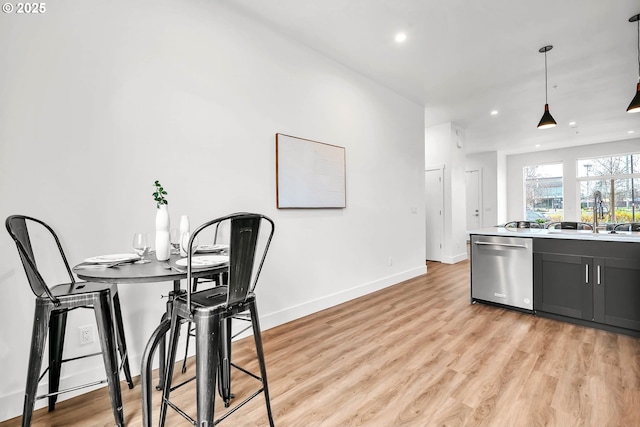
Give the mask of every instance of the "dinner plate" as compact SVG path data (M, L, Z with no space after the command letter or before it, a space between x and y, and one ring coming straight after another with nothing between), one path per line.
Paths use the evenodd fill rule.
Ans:
M210 245L206 244L204 245L199 245L196 251L198 253L210 253L223 251L229 249L229 245L223 244L212 244Z
M225 255L207 255L203 256L196 256L192 257L192 268L197 268L210 267L227 263L229 261L229 257ZM185 267L187 266L188 258L183 258L177 261L176 260L176 265Z
M94 263L98 264L107 263L121 262L137 260L141 257L135 254L110 254L108 255L103 255L91 257L84 260L84 262L90 263Z

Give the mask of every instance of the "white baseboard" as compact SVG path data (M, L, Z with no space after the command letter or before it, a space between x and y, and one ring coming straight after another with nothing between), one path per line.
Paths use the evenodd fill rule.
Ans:
M337 305L399 283L406 280L422 275L426 273L426 264L400 273L385 277L375 281L367 283L310 301L272 313L262 316L260 320L262 331Z
M460 254L459 254L449 257L444 257L442 261L442 263L450 264L454 264L468 259L467 253L465 252Z

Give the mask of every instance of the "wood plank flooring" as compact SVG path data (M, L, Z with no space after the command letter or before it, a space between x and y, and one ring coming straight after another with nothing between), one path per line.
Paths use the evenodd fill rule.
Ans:
M375 426L640 426L640 339L559 322L509 310L469 302L469 263L463 262L453 265L428 263L428 274L272 329L263 334L275 422L277 426ZM61 403L52 414L40 409L35 413L33 426L106 426L114 425L107 392L104 388ZM267 426L263 398L259 397L222 424L237 426ZM131 390L123 386L124 410L128 426L141 426L140 387ZM250 366L256 366L251 339L234 343L233 361ZM193 388L188 386L173 393L174 400L192 414L196 411ZM233 390L239 398L247 394L254 383L234 371ZM190 425L170 409L167 427ZM18 426L20 418L0 423L0 427ZM216 400L216 411L225 408ZM158 404L158 392L154 392L154 404Z

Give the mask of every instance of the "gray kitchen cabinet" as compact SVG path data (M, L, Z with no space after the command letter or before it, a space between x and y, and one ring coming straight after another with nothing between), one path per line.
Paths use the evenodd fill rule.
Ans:
M613 242L546 239L535 239L534 244L534 310L542 314L547 313L565 318L565 320L576 319L582 324L602 325L627 329L640 332L640 244L628 242Z
M592 258L576 255L572 255L542 252L538 253L534 252L534 310L542 311L585 320L593 320L593 290L590 271L592 267Z
M623 257L625 253L618 253L619 258L595 258L594 281L594 321L606 324L640 331L640 258Z

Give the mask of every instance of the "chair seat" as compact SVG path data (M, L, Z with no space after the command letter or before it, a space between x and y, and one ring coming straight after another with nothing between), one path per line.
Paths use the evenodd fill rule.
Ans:
M56 297L71 295L78 295L92 293L97 293L106 291L110 291L114 292L117 288L117 285L113 284L96 282L77 282L75 283L69 283L56 285L50 288L52 295ZM46 295L41 295L41 297L46 297Z
M225 304L228 290L227 286L217 286L212 288L196 292L192 294L192 302L200 306L205 307L209 307ZM185 301L186 303L186 297L181 296Z
M255 300L255 293L249 293L246 298L245 302L231 306L227 306L227 286L221 286L197 292L191 295L191 307L196 311L205 311L210 314L216 314L224 312L229 315L233 315L248 310L248 303ZM182 295L176 299L175 303L180 306L187 306L186 296Z

